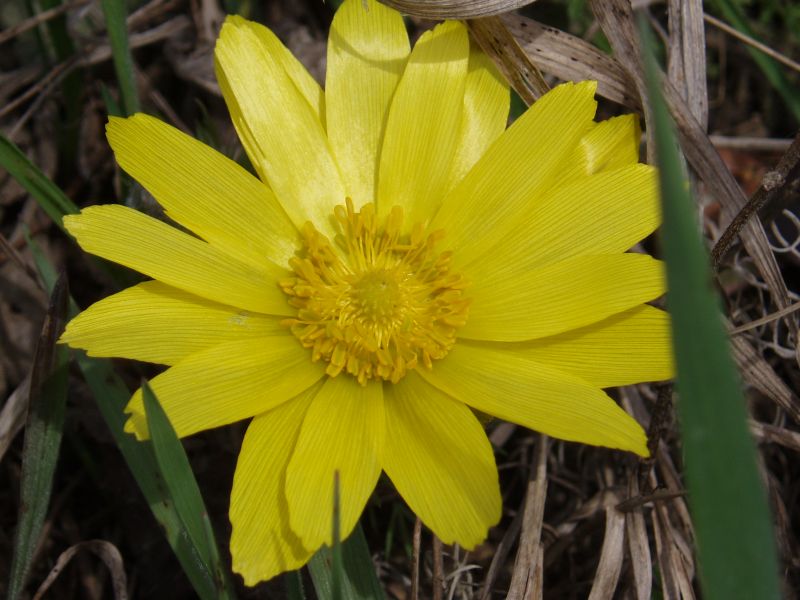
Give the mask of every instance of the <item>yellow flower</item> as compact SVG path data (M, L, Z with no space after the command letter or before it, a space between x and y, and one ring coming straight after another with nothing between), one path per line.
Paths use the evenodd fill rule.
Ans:
M346 0L335 16L329 40L326 90L321 89L269 29L233 16L225 22L215 52L218 79L238 133L258 178L207 146L146 115L109 121L108 138L120 165L155 196L169 217L196 236L121 205L93 206L64 222L84 249L154 278L94 304L70 323L62 340L93 355L125 357L170 366L151 383L179 436L252 417L238 461L230 506L233 566L249 585L304 564L319 546L330 543L334 471L340 472L342 534L352 531L383 469L412 509L445 542L473 548L502 514L497 472L490 444L473 409L561 438L647 454L643 429L600 389L672 376L667 315L645 304L664 293L663 265L649 256L625 252L657 227L659 218L653 169L637 163L639 130L632 116L595 123L595 83L563 84L542 98L505 132L510 94L487 58L471 45L464 25L449 21L424 34L411 51L401 15L373 1ZM129 402L127 431L147 437L140 390Z

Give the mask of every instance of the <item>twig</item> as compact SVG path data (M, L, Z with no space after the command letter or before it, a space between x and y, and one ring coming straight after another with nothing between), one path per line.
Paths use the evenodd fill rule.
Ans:
M5 258L9 258L18 265L29 278L41 288L41 283L35 270L25 262L22 256L6 237L0 232L0 248L5 252L5 256L0 255L0 259ZM4 261L0 260L1 265Z
M7 116L31 98L48 87L52 83L54 84L69 73L78 63L77 57L74 56L69 59L60 63L54 67L42 78L38 82L12 101L7 104L0 112L0 120Z
M756 328L762 325L768 324L796 311L800 310L800 302L796 302L780 310L748 323L730 330L730 335L736 335Z
M655 461L660 442L668 431L672 418L673 405L672 400L673 384L666 384L659 387L657 400L651 418L647 434L647 444L650 457L640 462L638 484L640 489L646 489L648 479Z
M410 595L411 600L418 600L419 596L419 568L420 560L421 538L421 520L417 516L415 523L413 533L412 558L411 588Z
M709 137L711 141L716 148L723 148L741 150L771 152L785 152L790 146L793 140L789 139L754 137L735 137L711 134Z
M627 499L617 504L615 508L621 512L629 512L647 503L671 500L677 498L686 496L686 492L682 490L677 491L667 490L657 490L650 494Z
M712 264L718 268L722 258L730 247L735 239L751 218L770 202L784 189L785 185L800 173L800 131L773 171L768 172L764 177L759 188L735 216L714 246L711 253Z
M444 586L443 547L442 541L438 537L434 535L433 540L433 591L432 596L433 600L442 600L443 596Z
M45 10L11 27L0 33L0 45L23 33L68 11L92 2L92 0L71 0L47 10Z

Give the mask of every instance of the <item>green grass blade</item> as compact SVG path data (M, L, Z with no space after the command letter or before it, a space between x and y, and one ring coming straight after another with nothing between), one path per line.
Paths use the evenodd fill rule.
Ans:
M10 174L26 191L32 195L42 208L59 227L63 229L62 219L64 215L80 212L78 208L63 192L60 188L56 185L30 161L20 149L0 133L0 166L7 170Z
M340 599L348 600L383 600L385 596L377 577L362 528L358 524L355 530L341 545ZM331 548L322 547L312 558L308 565L316 593L320 600L332 600L334 592L334 556Z
M143 399L153 450L164 481L177 513L184 525L194 548L194 553L198 556L214 587L212 595L203 597L210 600L216 598L222 599L234 597L218 552L212 528L201 493L182 445L166 415L149 385L143 382Z
M65 277L60 277L55 284L42 332L37 345L31 374L30 397L23 449L20 494L20 505L8 586L8 599L13 600L19 597L23 589L48 508L63 430L66 406L68 355L68 350L55 344L66 322L68 293Z
M79 367L111 432L154 516L163 528L168 541L193 587L201 598L213 598L216 590L213 578L201 561L187 529L179 515L162 476L152 446L138 442L122 430L127 419L123 411L131 394L116 374L108 361L88 357L82 352L76 352Z
M126 20L127 16L126 6L124 0L102 0L101 4L106 22L115 70L120 88L120 93L125 114L130 115L140 111L140 106L132 57L129 44Z
M124 409L130 397L130 392L114 371L109 360L88 357L84 352L74 351L76 361L116 444L132 473L156 520L161 526L187 577L201 598L216 598L217 588L215 579L201 563L185 525L179 515L162 476L152 445L137 442L134 437L124 432L124 425L127 419ZM28 237L28 243L45 286L49 291L55 282L55 271L37 245ZM70 299L70 316L74 316L78 311L76 304Z
M306 600L302 579L301 571L297 570L286 573L284 577L287 593L287 600Z
M705 598L712 600L779 599L778 570L770 516L765 492L758 474L755 447L747 429L745 402L724 329L717 299L712 291L708 257L701 239L689 187L681 171L674 132L659 86L652 52L653 44L646 22L640 24L647 62L648 88L653 111L663 210L662 240L668 281L667 303L672 317L677 370L678 409L681 423L686 479L697 540L700 578Z

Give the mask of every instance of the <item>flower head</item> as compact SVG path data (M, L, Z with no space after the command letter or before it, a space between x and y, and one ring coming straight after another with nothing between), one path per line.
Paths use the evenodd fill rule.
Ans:
M154 195L174 221L194 235L121 205L93 206L64 222L85 250L137 270L153 278L94 304L70 323L62 340L93 355L125 357L170 366L151 383L179 436L252 417L238 460L231 500L233 566L249 585L305 563L322 544L330 543L334 471L340 474L342 534L350 533L383 470L415 513L445 542L475 547L502 514L497 472L490 444L474 411L490 414L560 438L647 454L643 429L600 389L672 376L667 315L645 303L664 293L662 264L646 255L625 252L657 227L659 218L653 169L638 163L638 125L631 116L595 123L594 82L561 85L543 97L506 131L509 90L459 22L447 22L424 34L411 51L401 15L373 1L345 0L331 27L324 92L268 29L234 16L226 19L215 52L218 79L234 123L257 177L212 149L145 114L109 121L108 138L120 165ZM129 402L127 431L148 436L140 390Z

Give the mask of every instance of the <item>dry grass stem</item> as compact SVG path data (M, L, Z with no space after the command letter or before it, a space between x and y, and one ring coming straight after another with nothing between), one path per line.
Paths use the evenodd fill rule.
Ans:
M534 589L538 567L543 561L538 557L543 554L541 536L545 502L547 493L547 458L549 450L549 440L547 436L540 435L536 449L532 472L532 479L528 482L522 522L519 546L513 569L511 582L507 597L512 600L528 600L534 597Z
M443 553L443 545L441 540L434 535L433 538L433 567L432 596L433 600L442 600L445 588L445 579Z
M507 79L513 88L527 105L531 104L539 97L546 93L549 89L538 67L531 58L522 48L500 18L496 17L487 17L467 22L470 32L483 51L493 59L501 72Z
M117 547L105 540L89 540L71 546L61 554L45 580L41 584L34 595L32 600L40 600L63 571L76 554L82 550L90 551L99 557L107 567L111 575L113 592L115 600L127 600L127 580L122 557Z
M563 80L575 80L596 79L598 83L598 94L631 109L640 110L641 106L637 91L631 79L617 60L600 51L594 46L578 37L522 16L512 14L501 17L504 23L528 55L535 58L537 64L542 71Z
M412 541L412 564L411 577L410 600L418 600L419 596L420 559L421 553L421 539L422 523L418 516L415 520Z
M468 19L493 16L509 12L534 2L536 0L379 0L383 3L405 14L428 19Z
M800 72L800 64L792 59L732 27L723 21L709 14L704 14L704 20L715 27L723 31L727 34L760 51L786 66L796 71Z

